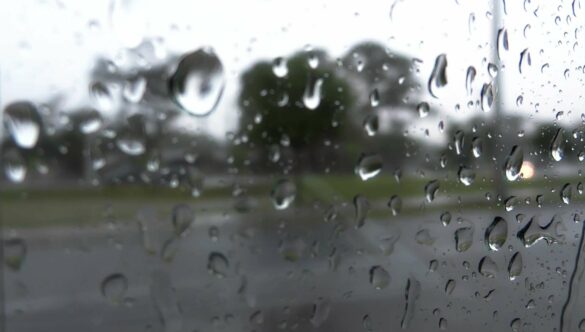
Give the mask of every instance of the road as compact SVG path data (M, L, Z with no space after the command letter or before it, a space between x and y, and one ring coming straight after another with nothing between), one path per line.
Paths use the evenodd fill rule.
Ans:
M174 234L169 220L150 220L149 230L142 232L137 221L83 228L19 230L18 234L27 244L26 258L19 272L5 268L4 281L6 312L6 331L30 332L35 331L85 332L182 331L431 331L443 329L450 331L508 331L513 320L519 318L524 331L551 331L559 326L561 310L567 296L569 278L573 269L581 225L573 221L573 214L581 211L581 206L541 209L526 207L509 212L482 208L451 212L453 221L444 227L439 218L441 211L422 212L412 216L370 217L362 228L354 228L352 206L339 206L337 219L325 222L321 210L293 210L270 213L201 213L185 236L179 237L166 253L168 260L161 259L161 248ZM559 243L549 245L543 240L525 249L516 232L534 215L543 225L556 214L562 218L562 227L556 228ZM508 238L500 250L491 252L483 241L486 228L497 214L507 220ZM124 274L128 287L120 304L103 296L99 288L105 278L116 273ZM473 227L473 244L465 253L455 250L454 232L461 227ZM211 253L224 254L228 263L221 278L207 271ZM370 281L370 272L374 266L381 266L389 275L388 285L377 290ZM507 269L511 257L518 251L523 257L523 269L519 278L511 282ZM497 266L495 277L489 278L478 272L478 265L483 256L489 256ZM456 286L450 293L444 289L451 278ZM521 212L527 216L522 222L517 222L515 216ZM210 235L211 226L219 233L217 239ZM437 261L436 270L429 269L432 259Z

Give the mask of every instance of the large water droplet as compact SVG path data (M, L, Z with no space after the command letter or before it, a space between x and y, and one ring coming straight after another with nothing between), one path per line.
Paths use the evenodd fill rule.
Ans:
M517 236L522 242L525 247L530 247L543 240L548 244L556 243L557 241L555 237L549 232L549 229L552 224L552 221L546 225L542 227L537 222L534 217L522 228L518 231Z
M446 54L440 54L435 61L434 67L430 76L428 83L428 88L429 92L433 97L437 98L437 89L444 87L447 83L446 71L447 63L447 59Z
M378 290L380 290L386 288L390 282L391 279L389 274L383 267L379 266L375 266L371 268L369 273L370 277L370 283Z
M509 181L514 181L520 176L520 172L523 162L523 153L522 148L516 145L512 149L509 155L506 160L505 165L505 172L506 176Z
M428 116L430 109L430 107L428 103L426 102L422 102L417 105L417 110L420 118L424 118Z
M188 231L192 224L195 219L195 214L193 209L189 205L183 204L178 204L173 208L172 215L172 224L176 235L181 236L185 235L187 231Z
M273 205L277 210L283 210L287 208L294 202L296 195L296 185L291 181L287 179L279 179L275 184L271 192L271 197Z
M130 79L125 83L123 90L123 95L126 100L132 103L138 103L142 98L146 90L147 85L147 81L144 77L138 76L138 77Z
M365 222L369 208L369 202L364 196L360 195L356 195L353 200L354 207L355 213L355 223L357 228L359 228L363 226Z
M196 116L205 116L212 112L218 104L223 93L225 82L223 65L218 57L211 48L203 48L188 54L182 57L177 66L176 70L170 79L169 84L169 88L173 99L179 106L190 114Z
M272 67L273 72L275 76L281 78L285 77L288 73L288 69L287 62L283 57L278 57L274 59Z
M26 244L24 240L20 238L11 238L4 241L4 261L6 266L11 269L16 271L20 270L21 267L26 257L27 252L27 248Z
M481 139L478 137L474 137L472 140L472 151L473 155L475 158L479 158L481 156L483 148L483 145Z
M564 204L570 204L572 197L572 193L573 191L572 186L570 183L566 183L562 188L560 192L560 197Z
M322 92L322 86L324 82L323 78L318 78L311 75L308 79L303 95L303 103L308 110L314 110L320 105Z
M559 128L556 133L551 143L550 148L550 152L552 157L555 161L559 161L563 159L564 155L564 140L563 129Z
M511 258L508 267L509 278L510 280L514 280L519 277L521 273L523 268L523 264L522 257L520 253L521 252L516 252Z
M128 280L123 274L117 273L108 276L102 281L100 286L101 292L104 298L110 302L114 304L121 304L124 299L125 298L128 286Z
M434 200L440 186L440 184L438 180L432 180L426 184L424 189L426 201L430 203Z
M396 216L399 214L402 208L402 199L397 195L393 195L390 199L388 203L388 207L390 208L393 215Z
M495 101L496 95L496 90L495 86L491 83L487 84L483 84L480 94L481 103L481 107L484 112L489 112L492 108Z
M13 148L9 148L4 150L3 156L4 172L6 176L11 182L15 183L19 183L23 182L26 176L27 172L27 168L24 159L21 154L17 149Z
M489 256L485 256L480 260L478 269L481 275L488 278L493 278L497 275L498 269L496 264Z
M101 128L103 120L99 112L95 109L91 109L84 113L82 118L79 124L79 129L82 133L87 134L91 134L97 132Z
M475 172L471 169L463 166L459 169L458 173L458 177L460 182L466 186L470 186L475 180Z
M495 251L499 250L503 246L507 239L508 230L508 226L506 220L501 217L495 217L493 221L486 230L484 240L490 249Z
M361 154L358 160L354 170L357 175L364 181L365 181L374 177L380 173L383 167L381 155L377 154Z
M214 252L209 255L207 267L209 273L217 277L218 278L222 278L226 277L228 271L229 265L227 258L223 254L216 252Z
M16 144L20 147L26 149L32 149L37 143L41 128L41 119L36 106L28 102L16 102L7 106L4 111L4 122L7 129Z
M469 227L463 227L456 230L454 235L455 239L455 247L458 252L462 252L466 251L472 246L473 242L473 229Z
M476 70L473 66L469 66L466 73L466 90L468 95L471 95L473 91L473 90L472 86L474 81L477 74Z

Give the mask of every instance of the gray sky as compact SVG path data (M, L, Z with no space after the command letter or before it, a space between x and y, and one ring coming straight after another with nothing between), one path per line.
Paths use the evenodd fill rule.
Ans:
M1 105L20 99L41 101L56 93L65 94L70 106L86 104L88 87L87 74L97 55L119 60L124 48L134 46L143 38L160 38L167 53L183 53L205 46L212 46L223 62L227 75L226 91L216 111L205 119L187 118L186 125L214 128L214 134L221 135L234 124L235 101L238 92L239 74L255 61L286 55L307 45L322 47L334 56L340 56L358 41L377 40L392 49L423 60L420 79L426 83L437 55L447 53L448 85L439 92L439 99L427 97L433 109L441 109L440 113L416 124L420 128L435 128L438 120L464 119L482 111L476 108L468 109L466 105L469 100L478 100L482 83L488 82L487 65L491 58L495 41L492 31L492 2L472 0L413 0L383 1L271 0L218 0L206 2L173 0L114 0L88 1L21 0L4 2L0 14L0 27L3 35L0 39ZM550 121L554 120L556 111L564 111L566 122L577 120L582 111L583 70L577 70L585 61L585 52L581 45L584 10L578 7L574 17L570 1L507 1L507 15L503 15L500 26L508 28L510 49L503 54L500 74L506 82L501 92L507 109ZM465 71L472 64L478 71L472 98L465 94ZM526 48L531 52L532 65L519 74L518 67L520 52ZM516 106L516 98L522 94L524 102L521 106ZM462 105L459 112L454 111L456 103ZM470 15L476 18L470 26Z

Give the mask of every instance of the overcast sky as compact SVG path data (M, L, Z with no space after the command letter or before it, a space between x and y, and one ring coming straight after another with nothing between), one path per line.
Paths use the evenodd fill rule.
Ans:
M464 119L480 112L477 108L467 109L467 101L478 99L482 84L488 82L487 65L492 59L495 37L493 33L493 2L472 0L370 0L365 1L293 0L218 0L201 2L185 0L104 0L86 1L64 0L20 0L3 2L0 12L0 50L0 96L2 105L21 99L43 101L55 94L65 94L70 106L89 104L87 75L98 55L118 60L125 48L132 47L144 38L161 38L164 50L169 53L183 53L205 46L213 47L223 63L227 74L226 91L216 111L205 119L191 118L191 124L214 129L214 134L220 135L234 125L235 100L238 92L239 74L253 62L285 55L309 45L325 48L332 56L340 56L358 42L366 40L378 41L394 50L422 60L421 81L427 81L437 55L446 53L448 85L440 91L438 99L426 98L434 109L441 109L440 113L418 124L422 128L440 120ZM504 83L500 94L506 110L553 122L557 111L564 111L566 122L577 120L583 111L582 97L585 56L581 42L585 12L577 3L574 17L572 1L507 1L507 12L495 26L508 28L510 49L503 54L501 73ZM478 71L472 98L465 94L465 71L472 64ZM518 67L521 52L527 47L531 55L532 65L519 72ZM516 106L517 96L523 96L523 105ZM459 112L454 111L456 103L462 105Z

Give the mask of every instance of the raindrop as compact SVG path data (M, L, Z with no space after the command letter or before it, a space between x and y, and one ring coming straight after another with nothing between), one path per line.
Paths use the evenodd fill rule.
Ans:
M134 103L139 103L142 98L146 90L147 82L144 77L140 76L129 80L125 83L123 90L123 95L125 99L129 102Z
M4 241L4 261L6 266L14 271L18 271L22 266L26 257L27 252L27 248L26 244L24 240L20 238L11 238Z
M506 160L505 165L505 172L506 176L509 181L514 181L520 176L520 172L523 162L523 153L522 148L516 145L512 149L509 155Z
M527 65L530 66L531 64L531 56L529 51L527 50L529 49L524 49L520 54L520 58L518 68L519 68L519 72L522 73L523 71L523 67Z
M478 269L481 275L488 278L493 278L497 275L498 269L496 264L489 256L485 256L480 260Z
M375 114L370 114L365 117L363 124L363 126L368 136L374 136L378 132L379 124L379 120L377 115Z
M222 96L225 84L224 69L220 60L213 50L209 48L203 48L186 55L181 58L174 73L169 80L169 88L172 98L182 109L195 116L205 116L211 113L217 106Z
M502 248L505 243L507 239L508 230L508 226L506 220L501 217L495 217L491 224L488 227L485 232L484 240L490 250L496 251Z
M288 73L288 69L287 62L284 58L280 57L278 57L274 59L272 67L273 72L275 76L281 78L285 77Z
M313 326L317 328L321 326L325 322L329 316L331 310L331 306L328 300L321 298L319 298L313 306L313 312L310 321Z
M481 156L483 148L482 140L478 137L474 137L472 140L472 151L473 155L475 158L479 158Z
M517 236L522 242L526 248L530 247L534 245L538 242L544 240L547 244L551 244L557 242L555 238L548 230L552 222L542 227L538 223L534 217L522 228L518 231Z
M463 153L464 139L464 133L460 130L458 130L454 135L454 143L455 151L457 155L461 155Z
M572 196L572 186L570 183L566 183L562 188L560 192L560 197L564 204L570 204Z
M36 106L28 102L17 102L8 105L4 111L4 123L9 133L15 142L20 148L27 149L32 149L37 143L41 128L41 119Z
M272 201L274 208L278 210L282 210L286 209L294 202L296 195L296 185L291 181L287 179L279 179L275 184L272 189L271 194Z
M472 86L475 79L477 73L475 68L473 66L469 66L466 73L466 90L468 95L471 95L473 91Z
M420 295L421 283L413 277L407 279L407 284L405 290L405 305L403 313L401 320L401 329L407 329L414 316L416 310L415 305Z
M449 279L446 284L445 287L445 292L447 295L451 295L454 290L456 285L455 280L451 279Z
M128 280L123 274L117 273L108 276L102 281L100 287L102 296L111 303L116 304L121 304L125 297L127 291L128 285Z
M193 209L189 205L183 204L178 204L173 208L172 215L172 223L174 231L177 236L184 236L191 226L195 218L195 214Z
M522 321L520 318L516 318L511 321L510 326L513 332L520 332L521 330L522 325Z
M523 267L523 263L521 254L517 251L511 258L508 267L509 278L510 280L514 280L519 277L522 271Z
M118 135L116 140L116 144L121 151L126 154L132 156L136 156L141 155L146 151L145 143L142 137L136 133L131 131L127 131Z
M480 94L481 103L481 107L484 112L488 112L491 110L495 100L496 95L496 91L495 86L491 83L487 84L483 84Z
M447 59L446 54L440 54L435 61L434 67L430 76L428 83L428 88L429 92L433 97L437 98L436 89L444 87L447 83L446 71L447 63Z
M450 212L446 211L440 215L441 224L442 223L444 227L448 226L451 221L452 217Z
M213 252L209 255L207 267L208 272L218 278L222 278L226 277L229 266L228 260L222 253Z
M472 169L465 167L461 166L458 172L458 177L461 183L465 185L466 186L470 186L475 180L475 173Z
M363 182L374 177L380 173L383 167L381 155L377 154L361 154L356 165L354 170L356 174L360 177Z
M551 155L552 157L555 161L559 161L563 159L564 155L564 140L563 129L559 128L556 133L551 143L550 150Z
M315 69L318 67L319 63L319 59L315 53L311 53L308 57L308 64L311 69Z
M388 207L390 208L393 215L393 216L397 216L400 212L402 208L402 199L397 195L393 195L390 199L388 203Z
M372 321L369 315L365 314L362 319L362 324L364 328L367 332L373 332Z
M504 203L506 211L508 212L513 211L516 206L517 202L518 204L518 200L515 196L511 196L507 198Z
M3 154L4 172L8 180L14 183L19 183L23 182L26 176L27 172L27 168L24 160L20 152L16 149L12 148L13 149L6 149Z
M101 128L102 124L102 118L99 112L95 109L91 109L83 114L83 117L80 122L79 127L80 131L85 134L91 134L97 132Z
M379 266L374 266L370 269L369 273L370 283L376 288L374 289L380 290L386 288L390 282L391 279L389 274L383 267Z
M501 60L503 51L508 51L509 47L508 33L506 28L502 28L498 30L497 39L497 50L498 56Z
M440 318L439 321L439 326L440 330L447 330L448 328L448 323L446 319L444 318Z
M429 104L426 102L422 102L418 104L417 109L418 113L420 118L424 118L428 116L430 109Z
M262 325L264 321L264 316L262 312L263 311L257 310L259 311L255 311L250 317L250 322L255 325Z
M487 68L488 74L489 74L491 78L495 78L497 76L498 72L498 68L495 64L491 63L489 63Z
M419 244L428 246L433 245L436 239L432 237L430 231L427 229L423 229L418 231L415 235L415 241Z
M314 76L310 76L304 91L303 98L303 102L306 108L310 110L315 110L319 105L321 101L322 93L322 87L324 80L321 78L315 78Z
M370 94L370 104L372 107L376 107L379 105L380 101L379 93L377 89L374 89Z
M353 203L355 211L355 219L356 227L359 228L363 226L365 222L369 208L369 203L367 199L363 196L361 195L356 195L353 200Z
M424 188L426 201L429 203L433 201L434 200L440 186L440 184L438 180L432 180L426 184Z
M114 101L110 91L109 87L103 83L99 82L95 82L90 85L89 89L91 100L92 98L93 102L100 111L107 112L112 111L114 107Z
M460 252L464 252L466 251L472 246L473 242L473 229L469 227L464 227L457 229L455 232L455 246L457 251Z

